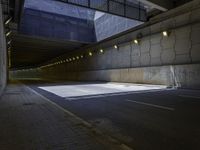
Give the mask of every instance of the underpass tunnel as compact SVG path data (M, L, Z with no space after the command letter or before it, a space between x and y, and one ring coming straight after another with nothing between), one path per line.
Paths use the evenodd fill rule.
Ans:
M20 77L29 78L39 78L48 80L89 81L124 82L132 83L164 85L177 88L199 88L198 78L199 74L198 33L198 6L193 6L199 2L181 3L173 3L174 7L172 10L163 10L155 4L144 2L138 2L139 9L146 9L146 21L139 20L137 15L141 16L141 12L135 13L135 19L124 18L112 15L113 12L100 12L83 7L79 7L71 4L54 1L50 2L48 0L40 2L28 0L24 3L24 10L18 27L18 31L13 31L12 36L12 43L10 49L10 78L16 78ZM134 9L137 3L131 4L128 3L124 10L131 5Z
M53 149L92 150L98 148L119 150L130 149L139 150L154 149L173 150L196 149L200 148L199 142L200 136L198 127L200 123L198 117L200 113L199 93L200 87L200 1L196 0L73 0L1 0L0 7L0 130L3 129L0 138L0 149L21 149Z

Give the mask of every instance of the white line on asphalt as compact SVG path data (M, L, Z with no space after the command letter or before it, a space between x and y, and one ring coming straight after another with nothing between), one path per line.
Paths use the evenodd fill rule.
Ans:
M124 92L114 93L110 93L95 95L87 95L79 96L69 97L65 97L65 99L69 101L78 100L88 99L99 98L109 97L116 96L120 96L132 94L148 93L152 93L156 92L173 90L174 89L158 89L160 90L155 89L157 90L150 90L138 91Z
M80 121L85 125L88 127L89 127L93 126L89 123L85 121L79 117L67 110L60 106L54 102L53 102L44 96L33 89L28 86L24 85L26 87L31 91L37 95L38 96L47 101L58 108L66 113L71 116Z
M120 149L121 150L133 150L135 149L131 148L125 144L121 143L120 142L119 144L117 140L113 138L108 135L105 135L104 133L97 129L92 127L92 126L93 125L79 117L67 110L55 103L50 100L44 96L28 86L22 83L20 83L29 89L31 91L37 95L50 103L59 109L63 111L69 115L73 117L84 124L84 125L92 130L97 132L98 134L103 135L107 138L108 138L109 141L117 143L119 147Z
M132 100L128 100L128 98L126 101L139 104L153 107L161 109L170 110L168 111L173 111L176 109L168 107L164 106L157 105L148 103L142 102Z
M200 97L187 95L179 95L179 97L188 98L200 99Z

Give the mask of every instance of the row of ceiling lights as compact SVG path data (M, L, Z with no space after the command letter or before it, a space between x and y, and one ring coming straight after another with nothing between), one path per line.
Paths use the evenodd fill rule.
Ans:
M9 28L9 24L12 20L11 16L10 18L7 19L4 23L5 26L7 31L6 30L5 36L6 34L7 43L7 47L10 48L12 40L11 40L10 36L12 32Z
M12 32L9 27L10 22L12 21L12 17L9 18L4 22L5 28L6 33L5 31L5 33L7 45L8 53L8 66L10 69L11 65L11 43L12 41L10 36Z
M82 59L87 56L92 57L94 53L91 51L89 51L87 55L83 56L85 55L76 56L68 58L64 60L53 63L39 67L38 69L41 69L49 67L56 65L62 64L65 63L73 62L73 61ZM170 34L170 32L168 31L163 31L162 33L163 37L168 37ZM140 43L140 39L137 39L133 40L134 44L138 45ZM105 52L103 51L105 50L101 49L97 51L99 52L98 53L102 54ZM113 48L118 49L119 47L118 45L114 45ZM32 70L35 68L30 68L32 69L26 69L26 70ZM25 69L23 69L21 70L24 71L25 71Z
M76 56L69 58L66 59L61 61L46 65L39 67L40 69L53 66L55 65L59 65L59 64L71 62L77 60L84 58L84 55L80 55L82 56ZM162 34L164 37L168 37L170 32L168 31L163 31ZM140 43L140 39L138 38L133 40L134 44L138 45ZM88 54L88 56L91 56L89 57L93 56L93 52L91 51L89 51ZM103 48L102 50L101 48L99 51L100 54L103 54L104 52ZM112 46L116 49L117 49L120 47L117 45Z
M13 20L12 19L11 17L7 19L4 23L5 27L9 30L5 33L6 37L9 37L10 36L12 32L8 27L9 23Z
M95 54L93 53L95 52L89 51L87 55L83 55L70 57L65 59L66 60L63 60L50 64L39 67L40 69L53 66L55 65L64 64L62 63L67 63L82 59L87 56L91 57ZM103 48L102 50L101 48L99 51L100 54L103 54L104 52Z

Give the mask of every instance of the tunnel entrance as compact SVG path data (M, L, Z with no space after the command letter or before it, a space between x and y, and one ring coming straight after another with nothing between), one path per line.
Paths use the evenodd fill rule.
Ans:
M186 0L56 0L2 0L0 4L0 149L7 150L14 149L27 150L31 149L54 150L66 149L75 150L130 150L134 149L141 150L189 150L195 150L200 149L200 134L199 130L200 122L199 116L200 112L200 50L200 0Z

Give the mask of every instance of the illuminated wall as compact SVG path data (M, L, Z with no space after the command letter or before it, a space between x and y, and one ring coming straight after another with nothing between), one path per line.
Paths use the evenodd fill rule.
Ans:
M49 38L54 39L58 39L74 41L88 42L88 43L97 41L96 40L94 28L94 23L92 20L88 20L74 17L61 15L30 9L25 9L22 18L20 26L20 33L27 35L34 36Z
M86 42L88 43L95 42L96 40L95 32L94 27L94 20L93 22L95 11L82 8L67 4L62 3L60 2L49 0L26 0L24 6L23 14L21 18L20 29L20 33L26 35L42 37L54 39L58 39L74 41Z

